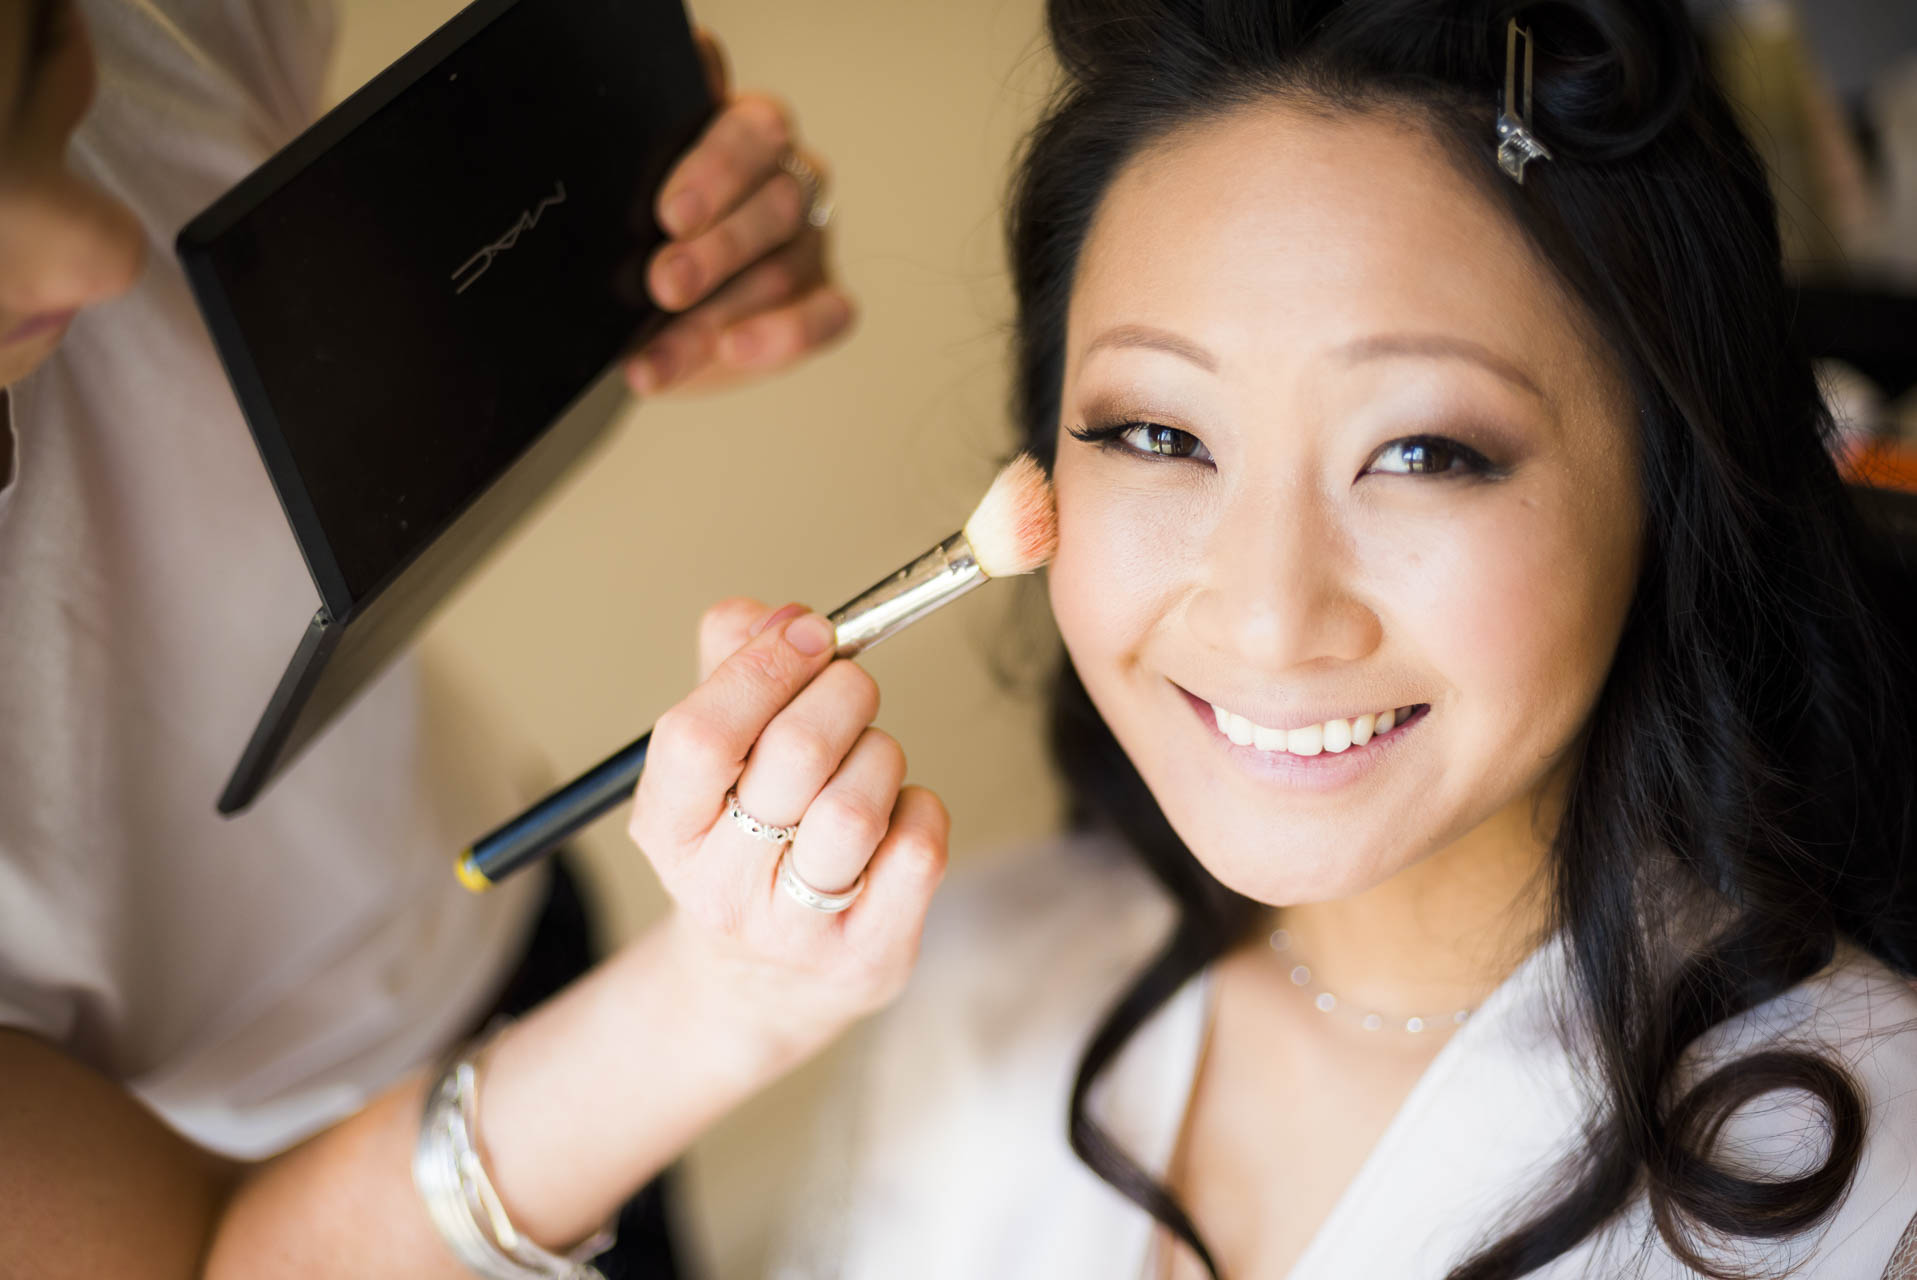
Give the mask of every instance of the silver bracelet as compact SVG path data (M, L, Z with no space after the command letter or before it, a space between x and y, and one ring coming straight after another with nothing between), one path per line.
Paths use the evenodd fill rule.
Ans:
M564 1258L547 1251L514 1228L485 1171L476 1137L478 1047L469 1045L462 1048L426 1098L413 1159L413 1178L437 1231L456 1257L476 1275L488 1280L605 1280L589 1260L612 1245L615 1236L610 1229L602 1230Z

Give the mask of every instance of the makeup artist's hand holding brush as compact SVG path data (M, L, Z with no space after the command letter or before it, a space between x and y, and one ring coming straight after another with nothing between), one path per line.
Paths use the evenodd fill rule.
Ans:
M735 600L709 610L700 631L702 683L658 719L630 830L675 900L672 912L579 982L500 1034L486 1055L479 1121L495 1188L521 1230L552 1244L580 1239L720 1116L782 1075L899 991L911 969L929 903L945 867L948 819L942 803L926 789L904 786L905 758L897 743L872 725L879 697L870 675L835 653L834 627L799 605L775 609ZM832 914L801 904L776 879L785 845L731 815L735 805L764 824L797 825L789 852L801 877L824 895L864 885L852 907Z
M931 792L904 785L904 752L874 725L877 685L850 659L990 579L1032 572L1051 559L1058 536L1050 484L1035 460L1022 455L1003 468L963 528L828 615L737 600L714 606L700 627L700 685L660 717L649 733L476 844L460 858L461 875L476 889L531 862L562 832L638 782L630 829L676 904L667 917L569 989L499 1036L489 1052L479 1119L496 1188L515 1222L541 1240L576 1240L718 1118L899 992L912 967L932 894L944 871L949 819Z
M907 760L897 741L871 725L880 701L875 681L855 662L833 658L834 629L826 618L794 604L774 611L753 601L733 600L707 611L700 632L701 685L658 721L633 812L631 835L655 867L676 908L666 926L687 967L723 991L724 1005L765 1035L778 1056L808 1054L898 993L910 971L929 901L944 870L949 823L944 807L929 790L903 785ZM747 830L728 813L734 794L738 809L767 823L798 828L785 855L801 881L833 896L863 883L856 903L832 915L800 905L776 883L782 845Z
M903 785L905 759L897 743L871 726L879 698L870 676L835 654L833 626L806 609L733 601L710 610L700 632L702 683L658 720L631 827L677 904L670 915L495 1037L480 1055L471 1120L498 1206L525 1239L565 1252L605 1224L629 1196L715 1122L897 992L911 968L930 900L946 864L947 813L931 792ZM198 1274L215 1280L260 1274L259 1257L287 1260L274 1274L392 1276L447 1280L466 1275L428 1217L412 1179L423 1108L438 1068L423 1068L325 1134L239 1176ZM782 848L730 815L735 788L739 810L799 829L789 851L803 878L828 897L864 878L858 901L836 914L807 907L776 881ZM148 1145L118 1149L111 1195L165 1182L151 1172L189 1161L177 1138L154 1126ZM88 1113L135 1106L88 1077L68 1074L70 1101ZM188 1212L146 1216L179 1231Z

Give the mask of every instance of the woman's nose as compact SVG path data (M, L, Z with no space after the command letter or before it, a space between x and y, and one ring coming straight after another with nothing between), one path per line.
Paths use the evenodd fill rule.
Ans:
M1328 504L1311 499L1283 500L1269 492L1235 498L1211 533L1204 560L1206 572L1188 605L1189 622L1198 639L1231 661L1274 674L1319 662L1353 661L1370 653L1382 639L1378 614L1356 593L1350 545Z

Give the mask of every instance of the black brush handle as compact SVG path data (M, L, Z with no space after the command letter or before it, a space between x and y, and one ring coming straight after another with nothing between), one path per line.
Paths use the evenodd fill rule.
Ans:
M651 730L477 841L459 858L459 877L470 889L484 889L551 852L564 840L632 795L647 758Z

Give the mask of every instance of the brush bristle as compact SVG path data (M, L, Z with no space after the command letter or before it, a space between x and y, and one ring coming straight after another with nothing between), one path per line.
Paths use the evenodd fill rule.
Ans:
M1029 454L1022 453L1002 469L963 529L984 574L994 578L1030 573L1048 563L1056 550L1057 527L1052 488L1043 470Z

